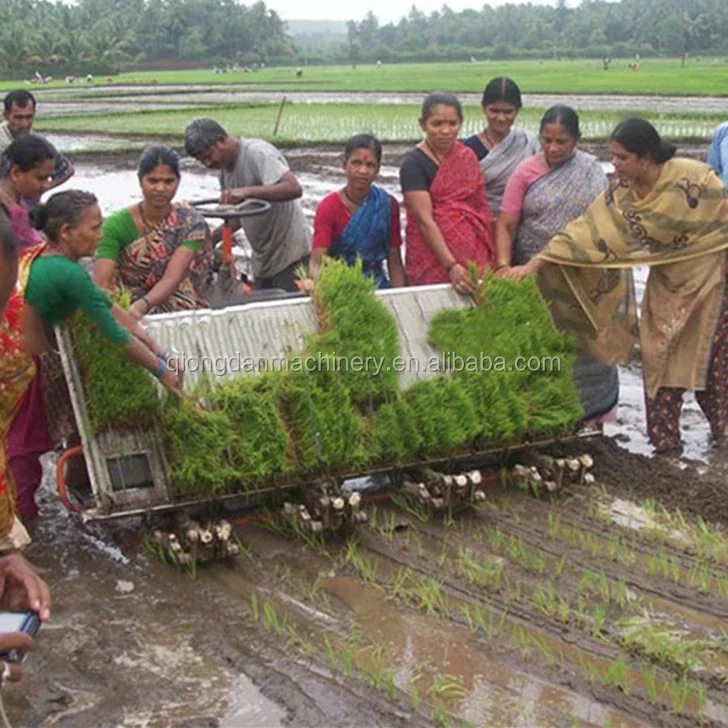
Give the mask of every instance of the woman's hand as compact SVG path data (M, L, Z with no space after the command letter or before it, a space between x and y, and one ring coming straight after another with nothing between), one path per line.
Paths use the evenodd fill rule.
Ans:
M134 319L135 323L139 323L146 314L148 310L148 307L144 299L139 299L129 306L128 312L133 319Z
M519 282L529 275L536 273L541 268L542 268L546 262L537 257L533 257L524 265L503 269L503 278Z
M182 378L177 374L173 372L168 368L167 368L159 379L160 383L168 390L179 397L183 396Z
M501 269L497 275L505 279L519 282L532 273L528 269L528 265L521 265L523 266L518 266Z
M304 278L296 280L296 285L299 291L305 293L312 294L315 288L315 283L313 278Z
M9 632L7 633L0 633L0 652L5 653L14 650L24 653L32 649L34 644L32 639L29 635L19 632ZM18 681L22 678L23 674L22 668L18 665L10 662L0 661L0 687L4 683L6 679L12 682Z
M15 553L4 557L0 558L0 609L5 609L11 611L22 611L29 610L37 613L41 621L46 621L50 618L51 600L50 590L44 580L39 577L34 568L21 554Z
M507 272L512 269L510 264L503 264L493 269L493 276L497 278L507 278Z
M450 281L457 293L474 295L476 292L476 287L472 280L468 269L460 263L455 263L450 267L449 272Z

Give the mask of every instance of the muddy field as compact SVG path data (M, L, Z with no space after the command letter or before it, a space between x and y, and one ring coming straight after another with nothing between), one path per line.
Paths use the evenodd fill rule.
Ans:
M591 453L596 483L538 497L503 482L499 474L485 478L486 501L475 510L434 517L396 496L366 493L369 522L347 536L307 543L287 531L277 519L246 518L235 523L244 554L234 562L201 568L194 579L163 565L140 550L141 522L113 528L84 528L62 510L54 493L54 456L47 456L41 522L29 554L52 586L55 605L52 621L39 633L38 648L25 662L28 679L3 691L12 726L266 727L271 726L600 726L728 724L728 499L724 498L728 459L710 446L707 428L693 399L687 403L682 421L686 450L682 460L648 457L639 367L622 368L619 420L607 428L607 436L552 450L557 457ZM94 189L106 212L136 200L136 182L131 157L92 163L79 162L72 186ZM318 200L340 183L337 148L293 151L288 159L305 187L304 206L310 216ZM186 166L181 196L206 197L216 189L216 179L196 166ZM383 185L396 190L399 148L387 149Z

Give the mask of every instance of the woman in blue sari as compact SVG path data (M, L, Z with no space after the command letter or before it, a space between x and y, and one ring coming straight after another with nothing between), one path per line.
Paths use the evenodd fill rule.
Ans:
M382 150L380 142L374 136L363 134L352 138L345 144L344 167L346 186L326 196L318 206L315 214L313 246L310 262L310 277L316 279L325 254L344 260L351 266L361 257L364 274L372 278L379 289L407 285L400 252L401 240L399 203L383 189L373 184L380 167Z

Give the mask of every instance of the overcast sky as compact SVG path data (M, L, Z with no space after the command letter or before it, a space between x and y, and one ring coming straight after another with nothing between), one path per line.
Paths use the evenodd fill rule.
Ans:
M278 12L285 19L326 19L337 20L362 19L370 8L382 23L399 20L402 16L407 14L412 4L412 0L362 0L357 3L340 2L342 0L265 0L267 5ZM507 0L496 0L486 3L469 0L452 0L446 4L455 11L470 8L479 9L485 4L495 6L503 4ZM415 3L418 9L427 14L442 7L444 3L440 0L417 0ZM530 0L535 4L555 4L555 0ZM579 4L579 0L567 0L567 5L572 8ZM514 3L520 0L509 0Z

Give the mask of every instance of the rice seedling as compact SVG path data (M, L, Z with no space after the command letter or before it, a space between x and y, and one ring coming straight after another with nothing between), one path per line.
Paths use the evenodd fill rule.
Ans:
M516 625L512 629L509 636L511 643L521 652L521 656L524 661L529 661L531 652L530 649L530 641L528 633L520 625Z
M460 678L446 674L437 674L434 678L430 690L430 694L439 698L450 700L452 699L457 700L467 697L468 692Z
M469 583L493 591L499 591L503 583L504 569L502 564L498 562L491 562L482 560L475 556L468 548L461 547L458 554L458 564L457 571L458 575L464 576Z
M505 551L506 555L510 561L526 571L541 575L546 568L547 564L546 558L537 550L529 546L520 538L511 536L507 538Z
M302 585L302 590L304 599L310 602L315 603L322 599L325 596L322 577L319 573L313 581L304 581Z
M378 690L382 682L382 678L384 666L384 651L382 647L378 646L373 650L372 655L370 673L370 684L374 690Z
M421 522L427 524L431 519L431 512L419 503L406 497L403 493L396 491L390 494L390 499L396 506L414 517Z
M492 550L497 552L500 551L504 541L504 537L503 533L500 529L496 527L488 531L488 539L490 547Z
M666 685L672 704L672 712L679 716L682 712L690 693L690 686L686 675L683 675L680 680L667 682Z
M631 670L624 657L620 656L609 665L602 678L602 683L607 687L615 687L621 690L625 695L629 695L631 691Z
M620 632L619 641L629 649L662 665L676 669L685 674L692 670L701 663L701 658L707 657L712 649L716 646L714 641L691 639L687 639L685 632L661 623L647 613L642 615L623 619L616 622Z
M250 599L251 612L255 621L258 621L259 617L259 601L257 593L253 592Z
M385 683L387 695L389 700L393 701L396 695L396 687L394 671L390 669L387 673L385 679Z
M592 636L595 638L599 638L603 630L604 622L606 618L606 608L602 605L596 605L594 609L593 616Z
M434 616L442 615L446 616L449 612L442 588L442 584L435 579L426 579L415 584L410 590L411 600L415 602L420 608L424 608L427 613Z
M567 558L564 554L561 559L557 562L554 568L554 579L558 579L566 566L567 562Z
M545 638L532 635L531 638L531 643L536 649L549 666L553 666L556 661L553 650L551 648Z
M268 631L272 631L275 635L281 635L285 628L285 623L280 620L274 606L269 600L265 600L263 604L261 615L264 628Z
M416 684L421 676L417 674L413 674L409 679L408 688L408 695L412 711L416 714L420 713L422 699Z
M328 635L324 635L323 642L324 640L324 645L331 672L336 672L338 663L336 652L330 640Z
M561 529L561 516L553 511L548 511L548 519L547 536L551 539L555 540L559 537Z
M387 583L387 590L390 596L394 598L405 598L407 594L414 576L408 567L400 567L397 572L393 575Z
M659 695L657 687L657 680L654 666L646 665L641 668L641 674L648 696L649 702L655 707L659 701Z
M376 579L376 566L372 558L360 550L354 539L350 539L347 543L345 555L345 559L354 569L359 577L369 584L375 583Z
M555 618L558 607L558 601L553 586L550 582L548 585L544 586L539 585L534 591L532 598L533 602L537 609L550 618Z
M275 577L279 582L286 582L291 578L292 574L291 570L289 566L284 564L276 564L274 571Z

